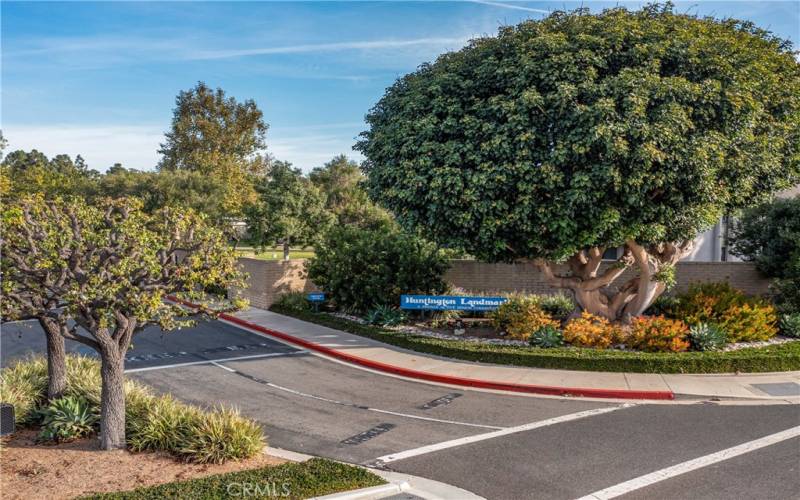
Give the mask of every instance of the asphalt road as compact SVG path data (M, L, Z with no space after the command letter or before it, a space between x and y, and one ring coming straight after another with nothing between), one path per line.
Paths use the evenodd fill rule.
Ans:
M324 359L220 322L204 322L190 329L165 334L153 328L137 336L125 362L130 376L199 406L231 405L263 424L271 446L409 473L453 484L490 499L574 499L620 485L623 498L750 499L800 499L800 434L771 436L800 426L800 406L702 402L687 404L633 404L499 394L413 382L366 371ZM44 349L42 335L34 323L3 325L0 347L3 362ZM737 455L720 461L718 451L737 449ZM79 346L69 344L72 351L87 352ZM651 480L655 471L663 471L656 480ZM684 467L680 475L669 470Z

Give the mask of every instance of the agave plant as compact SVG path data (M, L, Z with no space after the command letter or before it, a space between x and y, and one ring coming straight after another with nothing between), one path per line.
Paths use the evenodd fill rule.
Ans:
M724 347L727 342L727 336L724 330L712 323L700 323L690 327L689 339L694 349L700 351L718 350Z
M564 345L564 341L562 331L551 325L545 325L534 332L529 338L529 342L532 346L544 348L549 348L560 347Z
M365 318L368 324L384 326L394 326L403 323L407 319L406 314L402 311L388 306L382 305L383 306L378 306L368 312Z
M42 419L39 439L45 441L65 442L87 436L94 432L99 421L99 415L96 407L85 398L73 396L67 396L53 401L39 412Z

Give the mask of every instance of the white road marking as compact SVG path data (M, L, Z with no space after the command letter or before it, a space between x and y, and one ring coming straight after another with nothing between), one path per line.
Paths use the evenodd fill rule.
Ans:
M218 367L223 369L227 371L235 373L236 371L236 370L229 368L223 365L216 362L217 361L212 361L211 364Z
M387 414L413 419L449 424L490 429L505 429L502 427L441 419L397 412L390 411L327 398L308 393L303 392L266 381L259 381L263 384L275 389L293 394L299 396L342 406L345 406L378 413ZM214 365L233 373L237 373L237 371L213 361ZM217 361L225 361L223 360L214 360Z
M600 408L578 412L518 426L506 428L492 432L459 438L443 442L412 449L387 455L378 458L374 461L383 464L413 457L494 438L531 430L552 425L607 413L634 406L633 404L623 404L625 405Z
M125 373L131 373L181 367L206 364L213 364L216 362L225 362L264 358L289 356L307 352L302 350L300 351L285 353L269 353L265 354L244 356L192 362L164 365L131 369L124 370Z
M580 498L579 500L600 500L611 499L682 474L723 461L793 438L800 436L800 426L792 428L713 453L647 474L593 493Z

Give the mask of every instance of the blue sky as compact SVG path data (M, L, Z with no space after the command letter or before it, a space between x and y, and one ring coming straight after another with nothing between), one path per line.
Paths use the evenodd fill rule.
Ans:
M580 7L580 2L484 2L268 2L224 3L198 2L59 2L1 2L2 22L2 130L12 149L38 149L48 154L82 154L91 167L102 171L115 162L134 168L151 169L159 159L156 150L170 121L176 93L201 81L223 88L238 99L254 98L270 126L267 137L268 149L274 155L308 171L340 152L358 158L351 148L358 133L364 129L363 116L395 79L446 51L460 48L471 37L496 33L498 26L544 16L550 10ZM747 19L797 43L800 38L800 1L677 2L678 10ZM595 11L618 3L636 9L646 2L582 2Z

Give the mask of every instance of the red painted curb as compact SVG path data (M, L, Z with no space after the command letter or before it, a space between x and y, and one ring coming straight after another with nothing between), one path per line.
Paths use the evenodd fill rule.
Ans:
M409 378L460 386L515 392L562 396L572 396L602 398L650 400L674 400L674 394L670 391L645 391L614 389L575 388L496 382L453 376L435 374L396 366L356 356L320 345L316 343L281 332L273 330L222 312L219 317L236 324L328 356L350 363L364 367ZM170 299L190 307L198 307L194 304L170 295Z

